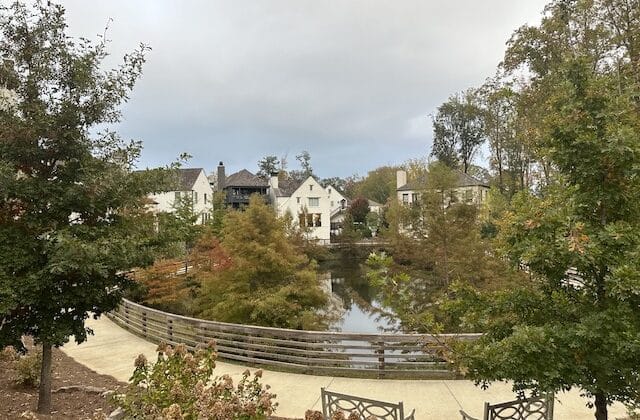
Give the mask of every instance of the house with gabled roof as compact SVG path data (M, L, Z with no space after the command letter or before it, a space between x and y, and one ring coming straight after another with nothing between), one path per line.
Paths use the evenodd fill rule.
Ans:
M486 200L490 187L487 183L457 170L457 177L456 184L453 191L458 201L466 203L479 205ZM396 174L397 180L397 198L400 203L407 205L419 202L421 193L428 187L429 183L428 176L418 179L407 181L407 173L403 170L398 170Z
M223 162L220 162L217 169L216 184L216 191L222 191L226 192L225 202L227 206L236 209L240 209L248 205L250 196L256 194L267 197L267 191L269 187L269 183L264 179L256 175L245 169L243 169L228 176L225 175L225 168Z
M175 211L175 207L178 200L188 198L193 204L193 210L198 216L198 223L202 224L208 220L211 208L211 201L213 192L210 186L205 172L203 168L182 168L177 170L179 179L176 190L152 194L149 196L152 206L154 212L165 212L170 213Z
M326 242L330 242L331 195L331 187L324 188L316 179L311 176L302 181L287 179L281 181L275 173L269 180L269 196L272 204L278 216L283 217L288 214L293 219L293 223L305 231L307 238ZM338 205L334 200L334 206Z

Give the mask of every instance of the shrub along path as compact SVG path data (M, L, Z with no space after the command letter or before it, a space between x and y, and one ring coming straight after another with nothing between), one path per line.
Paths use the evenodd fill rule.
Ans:
M392 402L403 401L408 412L416 408L416 419L460 419L458 411L462 409L481 418L484 401L499 402L511 400L515 397L509 384L501 383L493 385L485 392L467 380L390 380L358 379L285 373L264 370L262 383L271 385L279 404L276 415L301 418L307 409L322 410L319 396L321 387L339 392ZM121 381L127 381L133 371L133 362L137 355L142 353L151 361L155 360L156 345L130 333L103 316L100 320L89 320L86 325L96 332L85 343L78 345L72 342L61 348L70 357L101 374L108 374ZM586 399L580 397L579 391L560 394L555 409L556 419L594 419L593 411L586 407ZM216 375L229 374L236 382L247 367L217 361ZM624 418L626 411L622 405L617 404L610 408L610 419Z

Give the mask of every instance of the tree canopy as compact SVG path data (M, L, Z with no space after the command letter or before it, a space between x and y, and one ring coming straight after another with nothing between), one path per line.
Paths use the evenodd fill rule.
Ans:
M640 141L640 4L636 0L557 1L548 5L540 26L524 26L517 31L509 42L504 64L505 71L512 76L526 74L527 78L518 89L519 122L516 127L518 139L526 136L546 176L535 191L525 190L517 194L498 225L498 244L514 265L527 267L532 280L523 286L488 294L464 287L457 289L450 308L461 315L461 323L470 329L480 329L486 333L479 341L460 346L457 360L469 376L480 381L512 380L516 388L540 391L579 388L594 400L596 419L601 420L608 418L607 406L613 402L638 403L640 387L640 264Z
M467 173L476 152L484 140L484 129L480 108L475 104L472 92L466 92L460 95L454 95L439 107L436 114L433 118L433 142L431 155L435 157L441 162L453 168L461 167L464 173Z
M322 325L322 320L317 311L326 305L326 295L320 287L314 265L295 245L287 235L286 221L276 217L275 213L260 197L254 196L244 212L229 212L225 217L221 247L230 260L230 266L224 270L201 276L202 287L197 300L199 315L215 320L299 329L315 329Z
M129 283L124 270L151 262L156 241L153 218L146 209L148 193L160 190L168 185L169 179L162 170L136 172L132 170L141 149L140 143L124 141L107 126L120 120L119 108L140 76L144 59L145 45L124 57L123 65L114 70L102 71L101 62L107 56L105 38L96 43L67 37L64 10L61 6L38 2L31 7L16 2L0 8L0 80L6 100L0 110L0 286L0 347L11 344L21 347L21 336L29 335L43 345L43 362L38 410L42 412L50 412L50 385L51 347L63 345L72 334L77 342L83 342L89 332L84 323L91 312L96 317L115 307Z

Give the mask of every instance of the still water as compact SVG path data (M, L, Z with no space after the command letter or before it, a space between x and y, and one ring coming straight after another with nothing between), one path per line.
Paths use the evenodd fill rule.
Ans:
M330 329L336 331L359 333L369 333L394 332L398 330L398 324L394 317L393 310L382 305L379 300L379 291L369 284L364 266L365 258L350 257L352 258L339 257L333 260L320 263L319 270L324 289L331 292L331 312L337 319L331 324Z

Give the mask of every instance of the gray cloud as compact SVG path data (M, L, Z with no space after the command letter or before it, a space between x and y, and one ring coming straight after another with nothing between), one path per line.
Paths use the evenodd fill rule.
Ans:
M429 1L425 0L381 1L301 1L297 0L265 1L141 1L111 0L107 2L72 0L64 1L72 35L90 36L101 32L108 18L113 18L109 31L113 56L107 64L117 63L117 58L143 41L152 46L144 73L124 111L124 120L118 129L123 136L143 140L145 148L140 166L169 164L183 150L194 156L190 164L210 169L223 159L231 170L246 167L252 171L258 159L267 154L285 155L293 165L295 154L304 149L310 151L314 167L320 176L361 174L380 165L426 155L431 141L431 128L427 116L452 93L480 84L485 78L492 75L503 54L505 42L516 28L525 23L537 23L545 0Z

